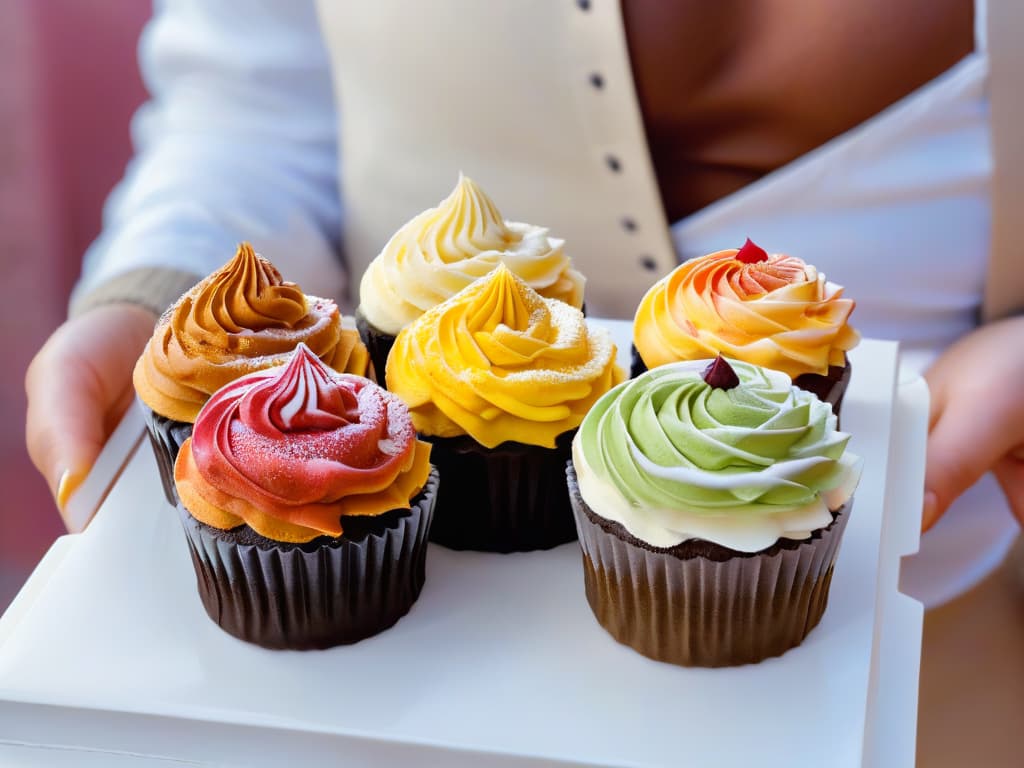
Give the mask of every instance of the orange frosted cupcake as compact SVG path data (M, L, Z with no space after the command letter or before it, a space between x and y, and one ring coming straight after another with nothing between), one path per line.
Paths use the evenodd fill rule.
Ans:
M639 305L634 320L632 376L672 362L715 358L719 355L787 373L795 385L815 394L838 412L851 372L846 353L858 343L859 335L847 322L856 303L843 296L843 289L801 259L783 254L769 254L748 239L742 248L725 250L687 261L652 286Z
M217 389L245 374L282 364L300 342L306 344L321 360L338 371L367 376L370 358L350 318L343 318L334 301L305 294L298 285L284 281L272 263L257 255L248 243L242 243L233 259L192 288L164 313L134 369L133 382L139 398L147 408L147 422L168 502L176 503L172 468L178 451L202 406Z
M504 552L548 548L576 538L564 473L573 434L594 402L622 377L615 363L615 344L604 330L589 328L580 310L556 299L544 298L501 264L493 272L426 313L401 332L387 361L387 387L406 402L420 437L432 443L432 460L447 482L439 497L431 539L452 548Z
M301 343L286 365L246 375L218 390L203 407L176 460L175 477L181 501L179 511L190 546L200 596L211 619L228 632L244 640L272 648L320 648L361 640L392 625L411 608L424 582L426 544L438 479L429 462L430 446L417 439L408 411L398 398L366 378L334 372Z

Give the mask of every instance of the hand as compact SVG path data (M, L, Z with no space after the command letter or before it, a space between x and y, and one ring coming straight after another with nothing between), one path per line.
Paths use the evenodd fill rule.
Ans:
M927 530L942 516L954 500L990 469L1003 488L1015 516L1024 524L1024 358L1024 315L984 326L959 340L943 354L925 375L932 395L926 469L923 529Z
M28 403L26 434L28 450L34 464L47 480L62 515L67 499L85 478L102 448L134 397L131 375L134 365L152 332L156 318L150 311L132 304L113 304L96 308L67 321L53 333L31 362L26 375Z

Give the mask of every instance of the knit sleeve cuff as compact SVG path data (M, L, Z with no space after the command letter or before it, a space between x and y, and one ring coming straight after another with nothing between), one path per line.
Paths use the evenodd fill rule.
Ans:
M69 307L69 316L74 317L98 306L116 303L131 303L150 310L157 316L199 281L201 277L189 272L169 268L155 267L144 267L122 273L84 293L73 295Z

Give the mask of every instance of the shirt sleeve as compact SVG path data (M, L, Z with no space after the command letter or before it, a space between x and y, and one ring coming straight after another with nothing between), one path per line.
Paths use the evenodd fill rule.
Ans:
M337 181L337 130L330 72L313 0L161 0L140 41L140 65L151 99L139 109L131 125L135 156L105 205L102 234L86 253L83 272L72 296L72 307L85 304L106 285L118 284L118 300L132 300L128 286L147 284L139 275L162 276L177 292L186 275L193 282L231 259L240 240L250 240L258 252L272 260L285 277L312 294L343 299L347 282L338 253L341 214Z

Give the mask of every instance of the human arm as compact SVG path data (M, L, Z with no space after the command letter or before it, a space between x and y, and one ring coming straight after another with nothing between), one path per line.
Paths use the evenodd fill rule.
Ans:
M103 233L87 254L82 277L72 298L72 318L55 333L32 362L26 381L29 406L26 434L31 456L56 495L61 477L83 477L130 399L130 371L157 314L191 284L229 259L241 239L249 239L286 274L310 293L341 297L345 279L335 252L340 216L337 187L335 115L328 67L312 3L272 0L209 3L192 0L160 3L141 41L140 60L152 100L140 110L132 126L136 155L105 208Z
M1006 494L1011 510L1018 520L1024 523L1024 315L986 325L962 338L942 354L925 375L932 395L925 486L926 491L923 526L926 531L941 517L956 498L988 471L992 471Z

